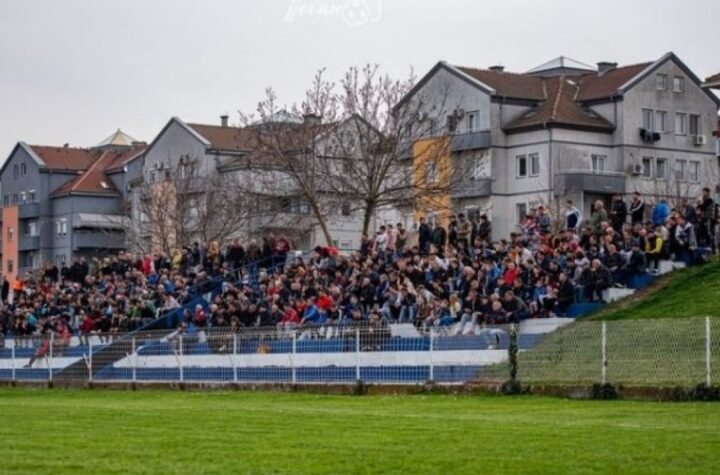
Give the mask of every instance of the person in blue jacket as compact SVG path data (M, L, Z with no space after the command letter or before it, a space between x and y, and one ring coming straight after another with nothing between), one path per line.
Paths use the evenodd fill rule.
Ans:
M652 219L653 225L658 226L664 224L666 220L670 214L670 207L665 199L661 199L653 208L652 213Z

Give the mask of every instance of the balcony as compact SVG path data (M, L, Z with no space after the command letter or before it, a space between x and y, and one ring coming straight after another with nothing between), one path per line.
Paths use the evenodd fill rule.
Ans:
M476 131L459 133L452 135L450 144L452 152L457 152L480 149L488 149L491 145L491 136L489 130L484 130L480 131Z
M24 203L19 205L18 210L18 215L20 219L27 218L36 218L40 216L40 204L36 202L31 203Z
M29 251L38 250L40 246L40 236L36 235L32 236L30 235L23 235L19 237L18 246L18 251Z
M464 180L454 185L451 194L451 198L460 198L481 197L490 196L492 193L492 178L488 177L479 178Z
M98 248L99 249L123 249L125 246L125 238L124 234L119 232L99 231L74 230L72 235L73 243L73 250Z
M590 170L568 170L557 173L555 179L555 194L559 196L563 195L571 191L584 191L607 194L618 193L625 193L626 175L620 172L594 172Z

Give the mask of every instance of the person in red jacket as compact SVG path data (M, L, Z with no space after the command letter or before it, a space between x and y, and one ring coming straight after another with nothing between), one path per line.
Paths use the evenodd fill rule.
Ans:
M279 332L290 332L295 329L301 320L297 312L289 302L283 303L283 314L282 319L278 322L277 327Z

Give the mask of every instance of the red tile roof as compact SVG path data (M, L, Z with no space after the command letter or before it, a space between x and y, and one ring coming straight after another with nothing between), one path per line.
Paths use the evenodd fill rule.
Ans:
M588 110L581 107L575 99L580 89L576 77L561 77L547 77L544 82L547 93L547 100L543 101L537 108L519 117L506 126L505 130L513 130L549 124L554 124L585 127L609 130L614 128L612 124Z
M78 148L74 147L60 147L31 145L30 147L35 154L44 162L47 168L58 170L70 170L74 171L87 169L98 158L99 154L91 149Z
M515 98L537 100L542 100L546 97L543 80L542 78L525 74L513 73L463 67L455 67L475 79L495 90L497 95Z
M577 96L577 101L585 101L608 98L613 96L617 93L619 88L652 64L653 63L642 63L633 65L618 67L603 74L587 74L580 77L580 89Z
M253 134L246 130L241 128L230 126L225 127L205 124L188 123L186 124L211 143L211 148L220 150L233 151L246 151L252 149Z
M94 149L88 150L95 158L94 162L77 176L63 185L52 193L53 196L75 193L89 193L107 195L117 195L119 192L107 175L109 171L118 169L132 159L136 157L144 151L147 147L145 144L133 146L124 150L105 150L105 151Z

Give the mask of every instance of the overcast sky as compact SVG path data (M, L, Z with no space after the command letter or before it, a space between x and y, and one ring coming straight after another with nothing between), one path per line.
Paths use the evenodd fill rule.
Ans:
M268 85L274 87L283 103L298 101L316 69L327 66L330 77L339 77L348 66L375 62L393 75L406 76L411 66L420 76L440 59L462 65L484 67L500 63L512 71L523 71L562 54L590 64L605 60L625 64L653 60L672 50L702 78L720 71L717 49L720 36L720 0L606 0L602 1L530 0L481 1L477 0L192 0L0 0L0 160L4 160L18 140L34 144L92 146L120 127L137 139L151 141L172 115L194 122L219 123L218 115L228 112L237 121L237 110L252 111Z

